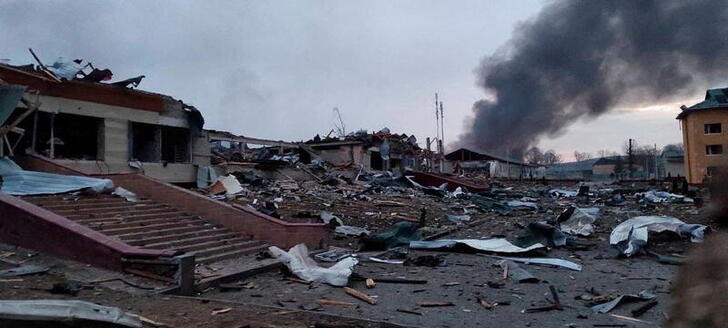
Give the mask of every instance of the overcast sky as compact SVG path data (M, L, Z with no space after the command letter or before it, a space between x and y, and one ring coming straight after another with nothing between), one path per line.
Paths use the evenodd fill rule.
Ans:
M445 141L452 141L462 133L464 123L471 115L473 103L486 95L476 84L474 71L483 57L496 51L508 41L516 25L535 16L546 2L533 0L503 1L107 1L0 1L0 59L10 59L12 64L32 63L27 47L32 47L44 61L51 62L57 57L84 58L99 67L112 69L116 81L144 73L141 89L165 93L198 107L204 114L207 128L226 130L248 136L289 140L304 140L329 131L334 127L333 107L339 107L347 130L389 128L395 132L415 134L423 145L425 137L435 135L433 96L437 90L445 103ZM553 148L570 158L574 150L595 152L600 149L620 150L626 138L633 137L641 144L666 144L681 141L676 116L679 104L655 104L651 108L618 110L588 122L577 122L560 137L540 141L541 148ZM685 101L690 105L700 100L702 92Z

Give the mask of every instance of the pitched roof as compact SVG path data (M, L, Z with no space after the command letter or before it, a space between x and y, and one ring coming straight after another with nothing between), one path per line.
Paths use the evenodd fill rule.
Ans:
M708 89L706 92L705 100L687 108L682 111L675 119L683 119L689 114L693 112L710 109L728 108L728 88L720 88L716 89Z

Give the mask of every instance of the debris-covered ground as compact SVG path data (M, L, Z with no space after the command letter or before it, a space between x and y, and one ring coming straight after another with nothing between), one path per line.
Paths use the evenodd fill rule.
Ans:
M198 327L417 326L440 327L480 326L589 327L659 326L670 316L674 280L691 247L707 233L720 234L710 219L706 190L690 190L688 195L666 192L670 185L639 182L606 184L530 181L494 181L487 190L476 193L460 188L449 191L443 186L423 186L407 176L371 173L358 170L308 167L248 171L225 177L202 192L219 199L253 207L268 214L292 222L328 222L331 248L309 252L301 245L289 250L273 248L262 262L282 261L281 269L250 275L242 280L206 285L192 297L179 297L162 294L171 285L159 281L103 270L12 247L3 247L0 270L24 268L28 274L1 276L0 289L6 299L61 299L82 300L118 308L149 320L144 325L163 324L173 327Z
M668 319L672 283L691 246L690 238L700 241L704 229L710 230L709 204L702 204L707 196L703 190L691 191L689 196L666 192L670 185L639 182L604 184L553 183L505 181L480 194L471 194L463 190L452 192L431 192L436 187L425 187L404 183L402 178L380 177L363 182L342 170L336 183L324 183L303 177L298 180L288 175L287 184L275 183L244 184L245 196L233 197L235 202L263 208L268 201L270 213L286 220L320 222L320 218L334 216L341 220L338 224L363 228L373 235L387 231L394 223L404 221L415 226L424 223L419 235L425 239L468 239L487 240L503 238L522 248L540 241L545 247L533 251L506 255L516 257L564 259L580 266L580 271L545 265L499 263L499 259L483 255L499 253L478 254L465 248L435 251L409 249L407 242L395 250L374 252L358 236L344 236L332 229L332 245L344 253L353 252L360 262L354 268L348 286L375 298L375 305L349 295L345 289L318 282L305 282L288 272L270 272L256 276L236 284L205 290L200 296L328 313L416 326L489 326L493 325L560 326L655 326ZM645 222L672 220L678 223L667 228L654 222L650 226L628 226L619 247L610 244L610 234L621 223L640 215ZM564 211L572 207L579 213L589 213L591 225L568 226L575 212ZM368 257L379 258L407 259L405 264L377 263ZM367 289L367 278L372 279L375 285ZM332 263L317 262L324 268ZM552 286L559 300L554 300ZM642 232L650 239L642 240Z

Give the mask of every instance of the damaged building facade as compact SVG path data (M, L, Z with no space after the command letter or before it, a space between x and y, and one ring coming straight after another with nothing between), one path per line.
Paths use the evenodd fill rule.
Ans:
M417 144L417 139L413 136L391 133L389 129L385 128L375 133L369 133L361 131L342 138L321 138L317 136L313 139L305 142L303 146L312 157L317 157L336 166L346 166L351 165L362 166L368 170L402 170L406 168L416 168L419 164L417 160L421 150Z
M722 168L727 166L727 160L725 151L728 146L728 140L725 128L728 124L728 88L721 89L710 89L706 91L705 99L701 102L689 107L683 105L677 119L680 120L685 150L684 160L685 174L689 183L694 184L699 184L713 176Z
M22 121L18 127L24 131L24 135L5 144L4 154L35 154L85 174L138 173L167 182L178 183L187 183L195 181L197 167L210 165L210 144L206 132L202 130L203 120L201 114L193 107L165 95L132 89L125 84L110 84L76 78L57 80L32 66L13 66L0 64L0 79L7 83L26 87L26 98L38 100L39 105L36 113Z

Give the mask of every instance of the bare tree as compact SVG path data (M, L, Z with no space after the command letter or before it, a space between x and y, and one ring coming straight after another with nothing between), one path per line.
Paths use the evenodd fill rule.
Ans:
M555 164L562 162L562 158L560 154L558 154L552 149L549 150L543 153L543 159L540 164L550 165Z
M670 144L666 145L662 148L662 152L682 152L684 151L684 147L682 143L678 143L676 144Z
M614 157L620 155L615 151L613 151L604 149L602 150L597 151L597 157L599 158L610 157Z
M593 156L591 153L585 152L574 151L574 157L576 161L583 161L588 160L593 158Z
M544 155L542 151L537 147L534 146L527 150L524 154L524 161L531 164L538 164L543 162Z

